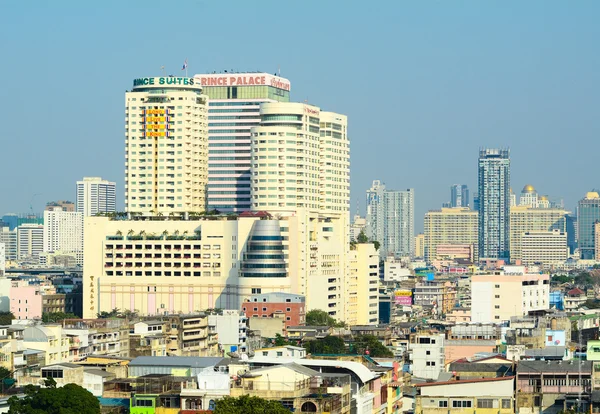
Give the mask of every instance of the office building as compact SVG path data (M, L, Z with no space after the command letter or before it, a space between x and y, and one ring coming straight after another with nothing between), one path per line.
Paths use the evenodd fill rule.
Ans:
M533 208L526 205L520 206L510 207L510 261L515 262L522 259L522 238L524 233L531 232L546 232L554 230L558 230L566 234L566 217L568 212L562 209L540 208Z
M4 277L5 273L6 265L6 251L5 244L1 242L0 243L0 277Z
M374 180L371 187L366 194L366 226L365 228L366 234L369 240L383 242L384 238L384 226L383 203L383 196L385 189L385 185L379 180Z
M57 200L59 201L54 201L46 203L45 211L52 211L57 210L70 212L74 212L75 210L75 205L73 202L64 200Z
M209 98L208 120L209 124L208 131L208 190L207 197L208 209L223 212L237 212L250 210L251 166L251 128L260 125L260 104L266 102L289 102L291 85L287 79L265 73L220 73L218 74L197 74L194 79L202 87L203 91Z
M463 185L456 184L451 186L451 190L450 207L454 208L459 207L463 207L470 208L470 195L469 190L467 185L463 184Z
M5 257L7 261L12 261L17 260L18 256L17 234L16 227L13 231L8 227L0 227L0 243L3 243L5 247Z
M596 192L588 192L585 197L579 201L577 215L578 237L577 242L581 258L587 260L595 258L595 223L600 220L600 195Z
M530 231L522 233L520 242L521 246L521 256L520 260L523 265L530 266L535 264L552 265L558 265L563 263L567 260L569 253L567 241L567 232L555 229L548 231Z
M261 122L259 126L252 128L252 209L259 212L265 210L291 222L282 234L289 242L289 271L294 293L305 295L308 309L323 309L337 319L345 319L345 290L349 269L349 141L347 135L347 118L343 115L322 111L316 106L298 103L263 103L260 108Z
M510 201L510 158L508 149L480 149L479 153L478 170L479 222L479 258L509 259L509 223Z
M492 274L472 275L471 280L471 317L473 323L502 323L510 320L511 316L525 316L531 311L549 309L549 274L528 273L524 266L505 266L503 271L496 271Z
M383 208L384 214L384 229L383 254L387 255L392 254L396 256L414 256L414 238L414 189L408 189L404 191L386 190L384 193L384 204Z
M208 97L202 93L202 87L189 78L171 77L135 78L132 90L125 93L126 145L125 191L125 208L128 213L148 215L165 215L204 211L206 206L205 194L208 181L207 165L208 149Z
M425 214L424 225L424 247L425 259L428 263L432 263L438 256L437 247L440 245L469 245L473 246L474 256L473 260L478 261L478 212L465 207L459 207L430 211Z
M379 283L379 255L372 243L358 243L350 250L350 275L349 286L346 292L347 310L347 316L345 320L349 325L370 325L377 324L379 320L379 293L378 289Z
M78 212L61 211L59 206L55 210L49 211L44 211L44 232L43 241L44 245L43 252L59 252L78 253L78 264L83 265L83 230L83 214Z
M28 260L37 261L41 252L43 251L44 241L44 226L37 224L24 224L16 227L17 237L17 256L18 260Z
M77 197L76 202L77 212L82 213L84 217L96 215L100 213L105 213L116 212L116 183L104 180L100 177L83 177L82 181L77 181L76 186Z

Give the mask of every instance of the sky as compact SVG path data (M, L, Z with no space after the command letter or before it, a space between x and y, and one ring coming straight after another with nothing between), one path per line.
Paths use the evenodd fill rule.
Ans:
M325 110L348 114L351 145L351 214L355 214L357 201L364 212L365 191L376 178L392 189L415 188L415 226L420 231L425 212L449 200L451 184L468 184L474 194L477 181L477 159L479 147L509 147L511 151L511 185L517 194L525 184L533 184L539 193L562 199L571 211L586 192L599 187L597 160L600 146L600 24L600 2L594 1L353 1L115 1L104 2L7 0L0 2L2 52L0 110L0 213L42 211L46 201L75 198L75 182L85 176L99 176L117 182L119 204L123 207L124 155L124 94L136 77L161 76L160 66L179 77L184 59L188 58L188 75L224 70L277 72L291 81L292 101L309 101Z

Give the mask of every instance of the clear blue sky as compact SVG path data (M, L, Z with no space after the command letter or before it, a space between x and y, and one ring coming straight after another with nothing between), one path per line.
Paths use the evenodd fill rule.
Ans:
M415 1L411 2L281 1L118 1L4 1L0 2L2 53L0 115L2 123L0 154L0 212L26 212L33 197L33 210L41 211L46 200L75 199L75 181L84 176L98 176L117 181L120 205L123 197L124 153L124 93L135 77L160 75L160 65L178 75L184 59L188 57L190 74L223 69L277 71L292 81L292 99L312 103L350 116L352 214L373 179L382 179L391 189L416 188L416 228L421 229L423 214L449 198L449 185L466 182L474 193L477 177L477 154L479 146L510 146L512 157L512 186L517 192L529 182L543 194L564 199L569 209L590 188L600 187L597 163L600 144L600 24L600 1Z

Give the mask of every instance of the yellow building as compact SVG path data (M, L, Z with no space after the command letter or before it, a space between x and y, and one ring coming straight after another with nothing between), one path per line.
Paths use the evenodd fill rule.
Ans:
M569 253L567 238L567 233L557 229L549 231L532 231L526 232L521 235L521 259L523 265L532 265L540 263L547 265L555 265L563 263L567 260Z
M457 207L459 208L443 208L440 210L433 210L426 213L424 221L424 256L426 261L430 263L436 259L438 245L473 245L473 250L474 260L478 261L478 212L467 208Z
M425 234L421 233L415 236L415 257L420 258L424 258L425 254Z
M506 377L451 381L425 383L417 384L417 394L415 404L415 414L471 414L475 412L479 414L509 414L514 413L514 376Z
M345 322L351 325L366 325L377 324L379 320L378 316L378 296L379 274L379 256L377 251L372 243L357 243L352 248L350 252L350 280L348 285L347 307L346 317Z
M565 217L568 212L562 209L542 208L533 208L526 206L516 206L510 208L510 260L513 262L517 260L522 260L523 256L522 251L522 240L523 234L528 232L551 231L556 229L566 233L566 219Z

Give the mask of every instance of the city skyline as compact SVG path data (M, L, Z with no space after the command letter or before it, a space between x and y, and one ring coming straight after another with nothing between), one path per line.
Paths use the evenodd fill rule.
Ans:
M6 86L8 95L34 96L54 103L36 116L37 122L30 122L29 107L23 101L3 103L7 139L2 150L11 155L0 169L5 177L20 168L20 180L5 180L0 186L3 195L0 212L28 212L31 203L35 212L41 212L46 200L75 198L71 184L82 176L101 176L117 182L118 210L123 210L123 104L118 92L129 89L131 79L140 76L160 76L163 64L168 74L182 75L181 64L188 57L188 76L233 68L239 71L261 70L279 74L294 83L291 100L315 102L326 110L336 110L352 118L351 207L375 178L383 179L390 188L416 188L415 214L418 218L447 200L447 187L457 182L476 188L474 155L480 146L511 148L513 188L517 191L528 182L548 195L565 198L565 207L572 212L581 196L599 186L594 180L594 139L600 131L592 108L600 90L598 75L593 70L600 58L592 40L599 35L589 8L600 7L591 1L574 6L551 2L533 2L513 7L501 5L394 5L368 35L355 34L348 29L364 19L375 19L375 13L349 5L341 11L332 4L324 4L318 16L295 5L285 5L286 12L317 20L334 13L340 17L307 34L307 42L336 34L354 46L330 57L325 47L310 56L288 47L295 25L257 25L252 39L269 39L272 45L267 51L241 49L242 28L230 28L217 45L210 42L198 47L164 38L134 47L115 39L130 39L151 12L125 3L110 10L115 32L107 36L98 23L108 12L97 8L40 7L32 11L15 2L2 7L5 14L13 17L0 31L22 34L7 46L6 55L9 62L29 62L15 71L13 63L0 69L5 79L12 79ZM164 9L166 26L180 40L193 35L193 16ZM17 163L25 141L29 143L27 156L33 165L23 170ZM401 43L399 53L385 54L385 60L375 58L392 49L392 39L422 39ZM198 7L204 15L218 12L216 5L189 3L188 8ZM576 161L585 180L573 180L567 167ZM240 10L259 22L267 16L240 4ZM51 157L55 162L51 174L44 174L38 166ZM387 124L375 122L379 119L397 119L399 123L391 136ZM448 157L452 162L428 162L431 148L435 148L436 160ZM101 112L103 121L90 128L89 118ZM397 154L405 154L402 173L397 171ZM563 168L543 168L555 160L564 160ZM207 31L219 32L218 23L209 19ZM578 152L579 145L563 145L580 141L592 150ZM58 122L65 110L69 113L69 123ZM367 51L360 60L352 52L356 49ZM230 45L230 53L220 53L220 45ZM417 173L427 161L428 174ZM75 151L86 141L89 151ZM134 7L139 19L128 19ZM356 89L361 90L361 99L355 99ZM158 48L165 51L158 56L152 52ZM50 29L45 24L49 18L54 22ZM120 60L115 68L112 55ZM92 89L95 99L87 99ZM273 30L281 34L273 39Z

